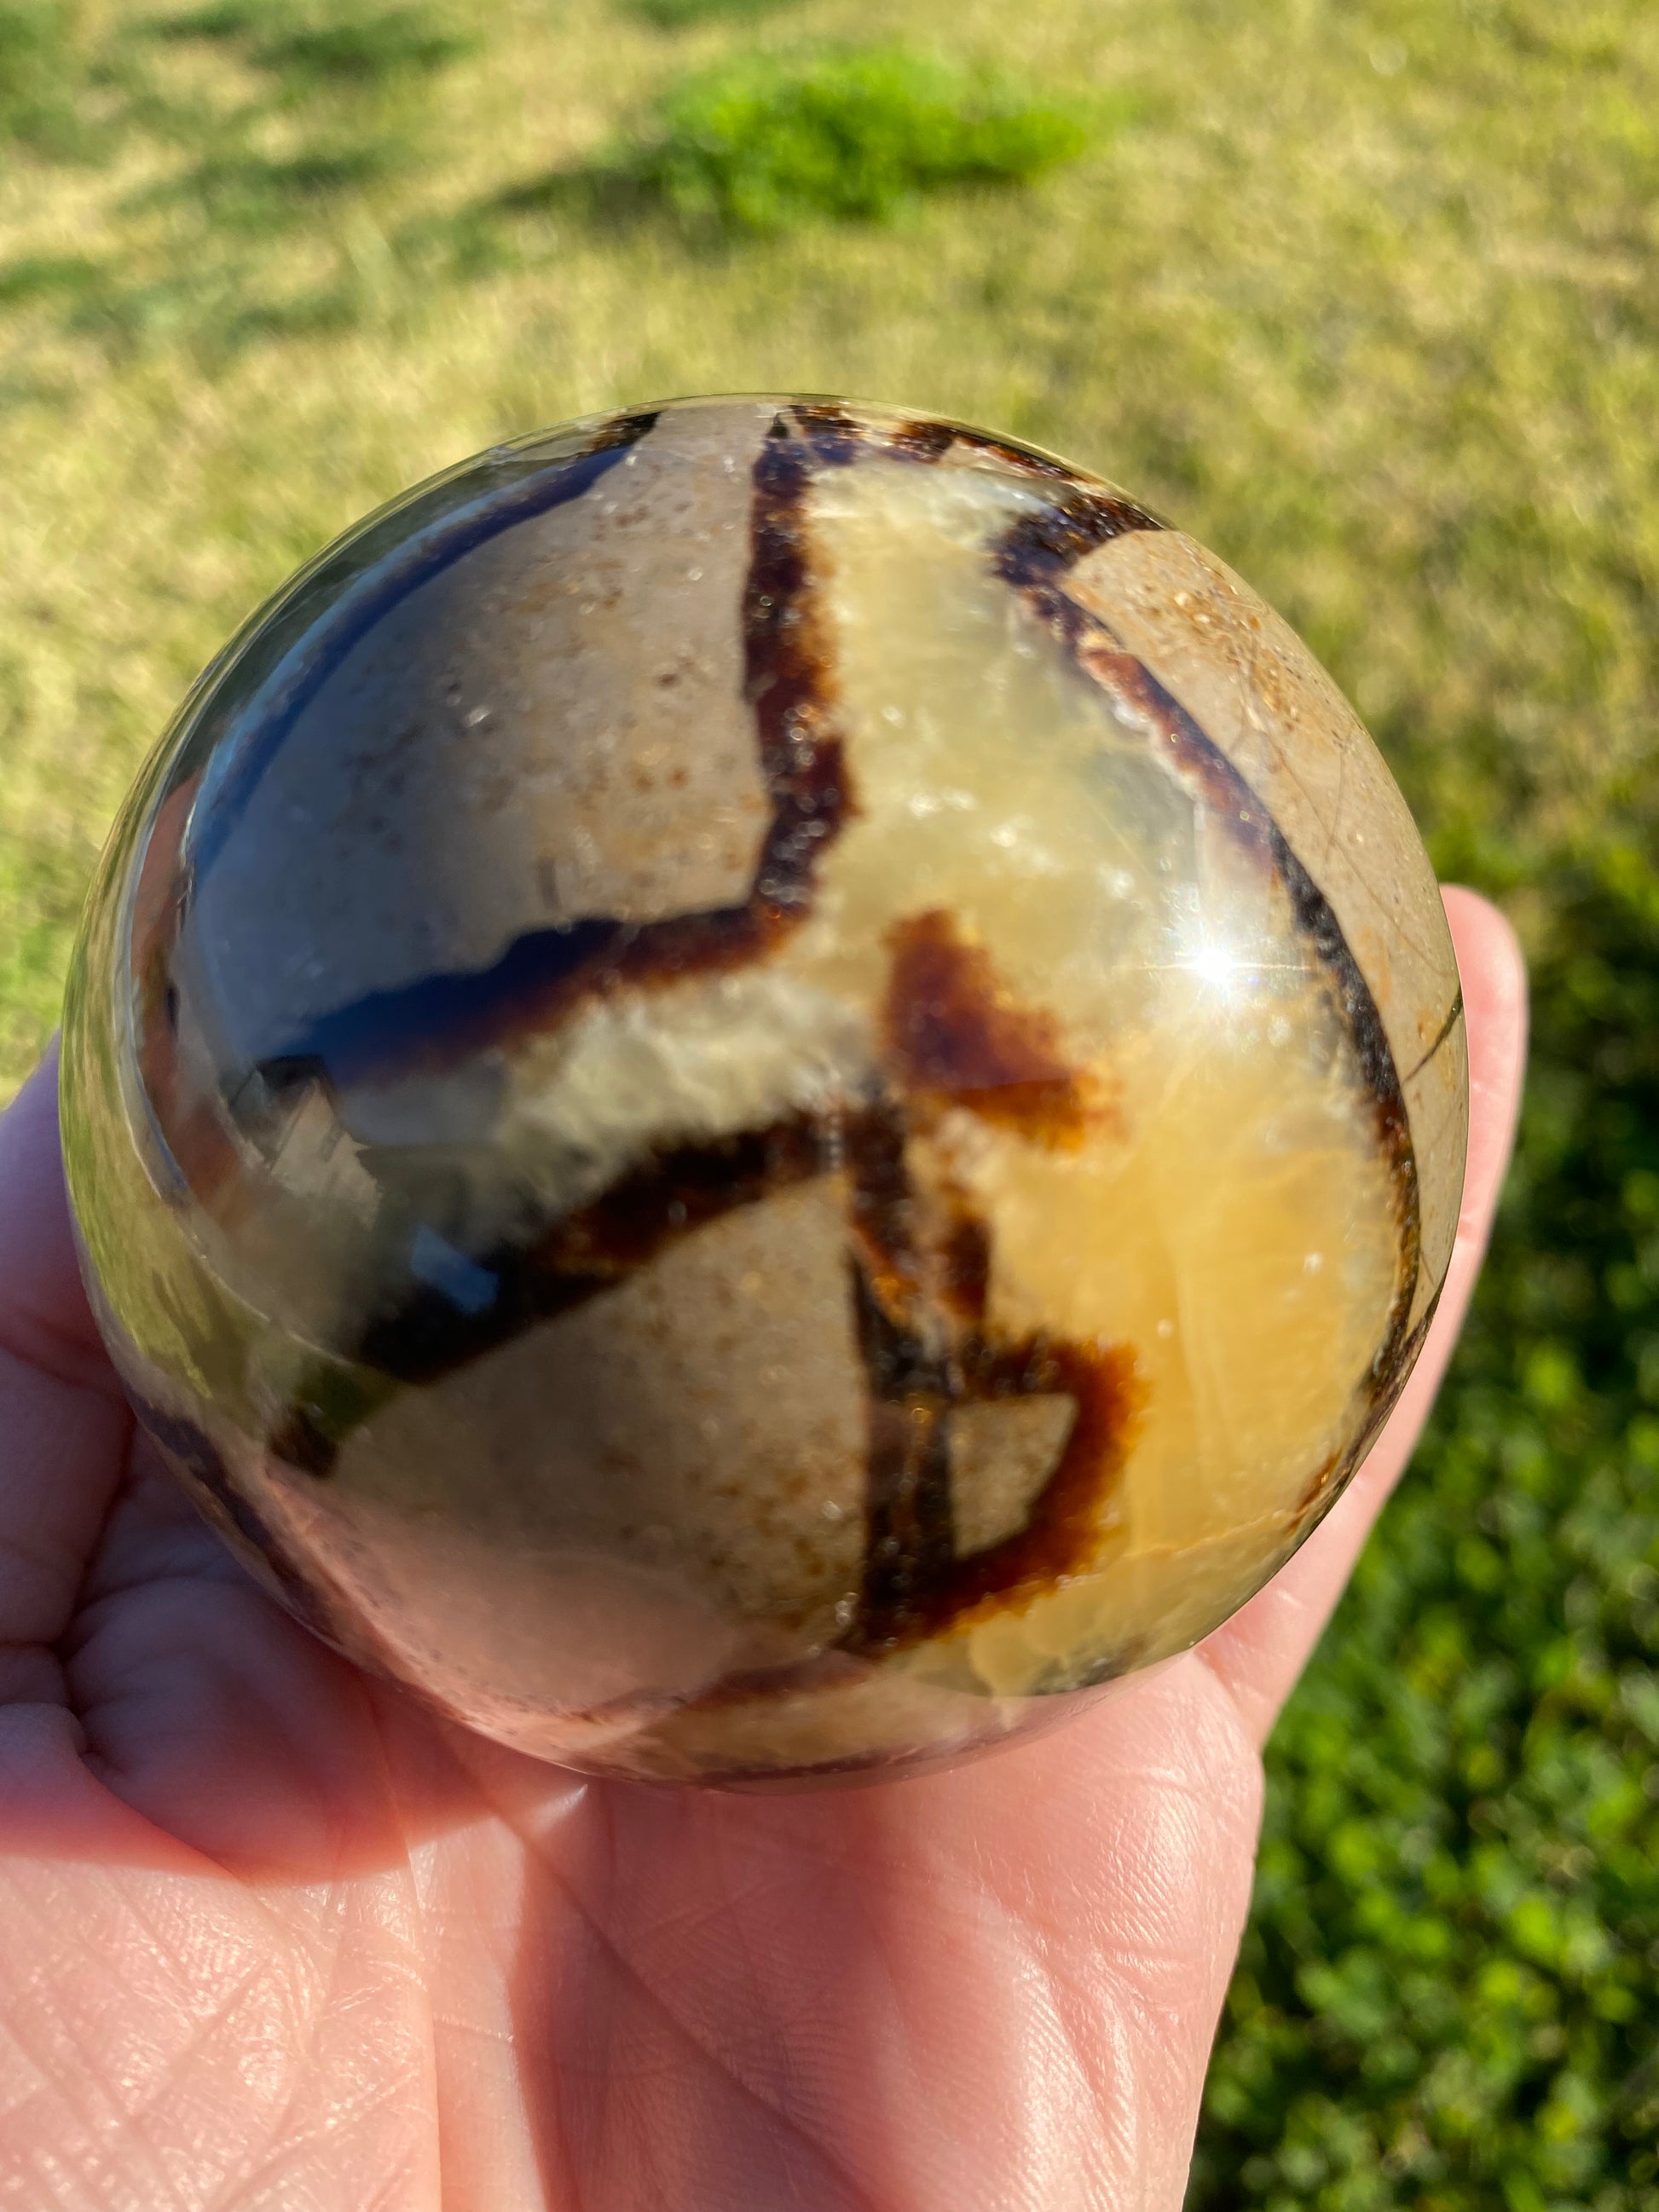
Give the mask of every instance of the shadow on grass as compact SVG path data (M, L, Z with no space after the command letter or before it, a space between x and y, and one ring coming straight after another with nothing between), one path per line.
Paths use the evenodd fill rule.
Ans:
M330 9L288 4L288 0L220 0L220 3L184 12L148 27L150 38L169 43L193 41L241 46L251 62L281 79L290 97L325 89L359 90L385 86L402 78L431 75L474 49L479 41L429 7L406 4L376 10Z
M471 27L419 0L377 8L358 0L226 0L149 21L125 20L64 0L0 0L0 146L18 146L52 161L106 163L135 127L189 143L225 124L198 103L172 98L154 63L167 48L193 42L229 49L264 82L263 100L281 108L387 95L429 79L481 43ZM357 112L350 119L360 129L372 120Z
M83 109L83 93L99 74L93 49L83 34L78 11L61 0L0 0L0 146L16 145L48 159L86 163L107 158L109 133L94 128Z
M230 148L209 155L182 175L148 187L125 204L125 214L181 205L195 207L218 229L270 235L316 222L319 205L381 180L410 161L413 149L400 140L386 137L356 143L317 144L283 158L270 158L245 148Z
M93 296L106 281L105 265L88 256L27 256L0 267L0 306L21 306L38 301L71 303Z
M753 20L780 12L784 8L795 3L795 0L626 0L628 13L653 27L666 32L694 27L708 21L731 22Z
M185 348L205 372L261 342L340 334L359 326L381 307L378 289L343 253L338 269L316 283L288 283L255 276L230 257L193 264L182 260L158 273L135 277L112 262L24 260L0 268L0 311L48 308L64 335L94 344L112 361L129 361L155 347ZM0 410L30 404L46 389L38 375L0 380Z
M394 264L417 282L479 282L539 266L553 258L574 230L598 237L663 222L661 209L628 175L607 164L599 162L552 170L452 210L426 213L400 226L387 241Z

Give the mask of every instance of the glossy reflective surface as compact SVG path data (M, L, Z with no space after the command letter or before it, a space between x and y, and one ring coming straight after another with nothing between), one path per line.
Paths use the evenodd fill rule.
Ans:
M375 517L295 580L203 679L123 815L90 908L66 1023L64 1134L88 1272L115 1355L155 1437L231 1540L319 1632L489 1734L544 1755L640 1775L739 1779L902 1765L980 1744L1204 1634L1267 1579L1339 1493L1411 1365L1448 1265L1461 1188L1468 1091L1456 973L1431 874L1401 798L1352 714L1285 626L1213 558L1116 492L1038 453L949 424L811 401L698 402L586 423L482 457Z

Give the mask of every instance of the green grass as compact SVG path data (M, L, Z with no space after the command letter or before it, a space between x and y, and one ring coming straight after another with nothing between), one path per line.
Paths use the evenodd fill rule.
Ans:
M623 150L616 163L620 174L681 216L751 232L786 232L817 217L889 222L924 195L958 185L1024 183L1079 156L1090 143L1091 129L1075 108L1032 96L1005 77L968 71L896 48L868 48L788 59L763 53L741 54L671 90L660 102L655 131L638 147Z
M401 485L496 439L584 410L700 388L842 390L993 422L1097 465L1212 543L1302 627L1380 733L1445 866L1504 896L1538 963L1537 1050L1521 1158L1478 1316L1435 1429L1277 1741L1257 1907L1213 2071L1194 2212L1659 2212L1659 12L1624 0L1048 0L1012 21L1000 0L797 0L772 8L504 0L463 11L222 5L191 17L112 3L0 9L0 1089L18 1080L52 1023L78 899L118 795L192 675L246 611L316 545ZM868 194L773 196L774 228L686 220L658 196L604 188L712 81L780 83L875 46L978 74L1018 68L1028 95L1115 125L1030 185ZM736 133L734 161L774 163L775 116Z

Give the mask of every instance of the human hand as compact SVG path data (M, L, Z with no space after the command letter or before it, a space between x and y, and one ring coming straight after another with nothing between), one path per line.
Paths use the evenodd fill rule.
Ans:
M471 1738L356 1671L281 1613L231 1559L133 1430L76 1275L56 1145L53 1069L45 1066L0 1125L0 2205L34 2212L1176 2212L1210 2048L1247 1908L1262 1785L1259 1752L1422 1425L1468 1304L1512 1136L1524 1047L1524 977L1508 926L1468 892L1448 896L1468 1004L1474 1127L1457 1249L1429 1344L1382 1439L1325 1524L1262 1595L1201 1646L1040 1739L949 1773L856 1791L761 1799L589 1782Z

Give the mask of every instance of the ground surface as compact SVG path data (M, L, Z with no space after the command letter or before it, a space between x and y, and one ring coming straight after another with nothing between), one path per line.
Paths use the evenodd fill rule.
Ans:
M581 411L697 389L822 389L908 402L1008 428L1103 470L1220 550L1303 629L1364 710L1402 774L1441 863L1504 898L1539 969L1538 1048L1522 1158L1481 1313L1437 1429L1279 1739L1256 1915L1214 2069L1194 2207L1655 2211L1659 2185L1659 878L1652 872L1659 551L1659 15L1647 7L1525 0L1043 0L1012 20L993 0L496 1L452 20L418 8L220 5L185 19L114 1L76 10L13 0L0 16L0 1095L18 1082L52 1022L79 896L119 793L198 667L292 566L380 498L491 441ZM878 222L826 219L746 233L665 210L637 154L655 100L734 55L891 43L1007 68L1084 116L1086 149L1025 185L927 191ZM862 107L845 159L869 169L910 125Z

